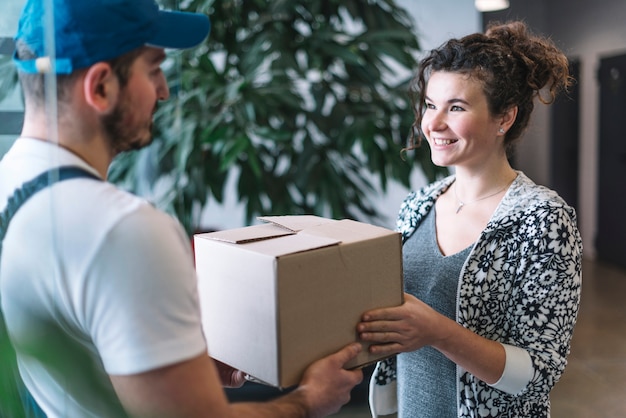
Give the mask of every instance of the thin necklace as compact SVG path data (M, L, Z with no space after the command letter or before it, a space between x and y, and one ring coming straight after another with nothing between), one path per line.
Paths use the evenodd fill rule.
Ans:
M470 202L464 202L458 197L457 190L457 184L455 180L454 185L454 194L456 199L458 203L458 206L455 213L458 214L465 205L475 203L496 195L500 193L508 187L510 183L508 183L500 189L495 192L483 197L477 199Z

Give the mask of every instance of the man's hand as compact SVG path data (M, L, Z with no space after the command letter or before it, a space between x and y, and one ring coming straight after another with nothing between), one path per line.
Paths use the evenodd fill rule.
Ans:
M300 385L296 391L302 393L311 418L327 416L336 412L350 400L350 393L353 387L361 382L364 376L360 369L348 370L344 368L346 364L357 356L362 349L361 344L353 343L339 351L315 362L306 370Z
M239 388L246 382L245 373L230 366L217 360L213 359L215 364L217 368L218 373L223 386L230 388Z
M336 412L349 401L352 388L362 380L362 370L345 370L344 365L355 358L362 348L360 344L354 343L335 353L313 363L306 371L299 387L293 391L272 401L256 403L243 402L230 404L220 384L239 384L244 374L221 363L213 361L206 353L186 361L143 373L125 376L111 375L112 382L121 402L130 415L138 417L172 416L190 418L219 417L236 418L242 417L253 418L321 418Z

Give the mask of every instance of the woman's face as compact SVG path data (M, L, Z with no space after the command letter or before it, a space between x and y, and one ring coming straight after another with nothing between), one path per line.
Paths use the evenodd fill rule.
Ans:
M489 110L486 96L479 81L465 74L440 71L432 73L426 87L425 110L421 124L422 129L431 148L431 156L433 163L439 166L455 166L469 168L481 168L493 158L506 158L503 142L504 136L498 132L503 119L492 116Z

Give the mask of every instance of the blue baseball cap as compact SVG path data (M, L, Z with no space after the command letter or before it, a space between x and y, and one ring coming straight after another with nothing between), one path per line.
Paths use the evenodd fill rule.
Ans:
M37 73L54 72L58 74L67 74L98 62L112 59L145 45L163 48L182 49L195 46L205 39L210 29L210 21L205 14L160 10L154 0L52 0L55 26L54 31L56 56L52 59L46 56L44 24L45 20L43 0L26 0L20 19L15 40L25 42L38 58L30 60L20 60L15 52L13 60L19 70L28 73Z

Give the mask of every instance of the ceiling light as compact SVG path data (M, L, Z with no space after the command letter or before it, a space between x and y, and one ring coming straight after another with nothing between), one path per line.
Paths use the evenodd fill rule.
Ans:
M509 7L509 0L475 0L475 6L478 11L483 12L495 11L505 9Z

